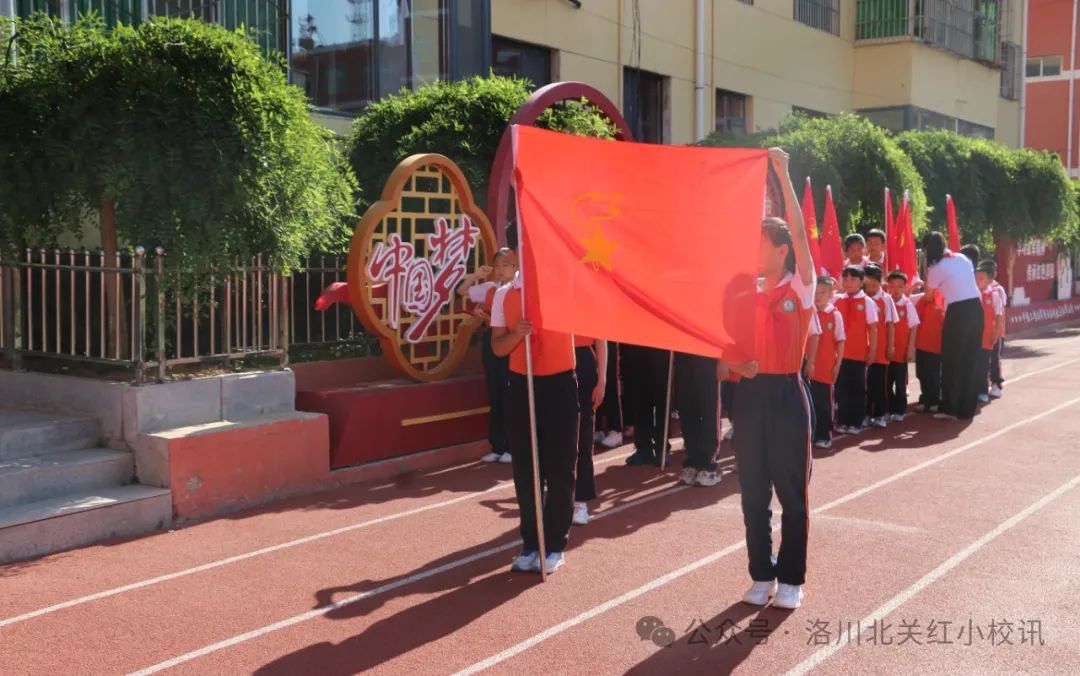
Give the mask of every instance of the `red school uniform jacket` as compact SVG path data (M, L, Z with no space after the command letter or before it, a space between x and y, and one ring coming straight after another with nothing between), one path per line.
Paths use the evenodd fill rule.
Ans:
M860 291L856 295L840 294L834 300L834 305L843 317L846 338L843 358L848 360L865 361L869 352L869 327L878 322L877 305L869 299L864 292Z
M920 295L915 303L915 307L920 321L919 329L916 340L916 349L922 351L933 354L942 354L942 340L944 316L944 305L938 300L932 301L924 295Z
M900 300L895 302L896 311L898 320L895 330L894 350L890 358L892 362L901 363L906 363L911 328L919 326L921 322L915 305L909 297L903 295Z
M842 314L831 302L826 308L816 311L821 330L814 366L814 374L811 380L830 385L834 385L833 374L837 360L836 349L838 343L846 340L845 328Z

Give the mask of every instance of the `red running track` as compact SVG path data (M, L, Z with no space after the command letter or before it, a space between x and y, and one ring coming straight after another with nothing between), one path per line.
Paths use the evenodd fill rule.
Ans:
M0 674L251 673L270 674L435 673L834 673L1080 673L1080 356L1080 329L1010 343L1005 398L986 407L970 426L919 417L843 442L814 460L809 575L803 608L793 613L745 606L737 602L748 582L736 475L712 489L676 487L676 472L623 466L626 450L598 455L600 493L594 523L574 530L567 565L542 586L537 576L508 573L508 563L516 549L516 512L507 466L474 463L386 483L363 485L288 501L165 534L98 546L0 568ZM731 448L725 445L724 471L731 473Z

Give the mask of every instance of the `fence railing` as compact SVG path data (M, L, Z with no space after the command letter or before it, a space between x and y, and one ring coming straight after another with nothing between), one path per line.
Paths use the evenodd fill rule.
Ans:
M343 256L313 256L298 270L285 276L267 266L260 256L237 262L226 269L194 270L170 265L166 252L137 249L110 257L99 251L29 249L17 260L0 259L0 352L14 368L22 367L25 358L98 364L131 369L138 383L152 373L162 381L174 367L208 364L228 364L240 359L275 358L281 366L287 365L290 346L339 344L363 338L365 334L349 308L340 305L318 314L313 308L315 300L327 284L344 280Z

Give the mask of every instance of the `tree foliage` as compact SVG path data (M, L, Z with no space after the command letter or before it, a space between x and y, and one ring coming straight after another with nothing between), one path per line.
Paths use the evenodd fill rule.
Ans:
M415 153L439 153L447 156L460 166L480 205L486 202L487 181L499 142L509 120L531 92L528 80L493 76L486 78L476 77L458 82L438 82L413 91L405 90L369 104L355 122L348 143L350 161L366 198L376 199L393 168L402 160ZM546 112L538 122L539 126L577 134L605 138L614 137L614 128L601 113L584 102L565 102Z
M347 239L354 213L356 183L331 134L311 120L303 92L287 83L282 66L268 59L247 35L197 20L161 19L106 30L99 18L84 17L69 25L40 15L14 23L14 48L0 62L0 106L5 121L0 130L0 236L6 248L48 243L63 233L80 234L89 213L107 202L115 205L115 222L121 243L164 246L171 259L198 266L222 264L235 257L261 254L273 264L289 269L312 249L334 247Z
M896 137L900 146L910 157L930 188L929 201L933 209L932 226L942 230L945 226L945 195L952 194L956 204L963 240L990 247L995 236L1024 241L1035 236L1071 241L1077 236L1077 195L1056 154L1026 149L1012 149L994 141L965 137L948 130L906 132Z
M823 205L826 185L831 185L841 227L846 231L865 230L884 225L884 188L889 187L898 201L904 190L909 191L915 230L921 230L925 221L926 203L923 180L909 158L887 132L861 117L850 115L811 119L804 116L792 115L785 119L779 128L749 135L712 134L700 143L707 146L782 147L791 154L791 176L801 196L801 186L807 176L811 177L816 205Z

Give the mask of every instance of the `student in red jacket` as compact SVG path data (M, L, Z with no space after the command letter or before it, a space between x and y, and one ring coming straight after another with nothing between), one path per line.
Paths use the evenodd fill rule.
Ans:
M843 317L846 337L844 353L836 383L838 433L843 434L857 434L862 431L866 408L866 370L875 356L869 346L878 344L878 317L877 306L863 291L864 272L862 268L850 265L844 269L842 279L844 292L834 299L834 305Z
M608 358L607 341L574 336L579 412L578 449L574 504L573 523L577 525L586 525L589 521L588 503L597 497L593 459L595 422L595 412L605 397Z
M835 281L830 277L818 278L815 296L816 317L820 332L814 358L808 362L807 373L816 422L814 437L815 446L824 449L831 448L834 417L834 388L842 360L846 337L842 315L832 303Z
M867 400L868 414L871 424L879 428L886 428L888 421L888 392L887 379L889 359L894 347L895 328L897 320L896 309L892 299L883 289L883 272L876 264L868 264L865 269L865 293L876 305L880 321L876 346L872 348L873 358L867 369Z
M915 361L915 355L918 329L920 321L914 302L905 294L908 283L907 275L898 269L888 274L889 293L894 303L898 320L896 324L893 350L891 354L888 369L888 410L891 420L895 422L903 421L907 407L908 364Z
M978 360L975 369L973 386L977 393L978 402L985 403L990 401L988 390L992 353L996 344L1004 332L1004 305L999 294L995 292L991 285L996 274L996 263L992 260L982 260L977 267L975 274L980 293L983 312L983 328Z
M458 289L458 294L467 298L476 305L474 313L484 321L486 329L481 336L481 353L489 402L488 440L492 450L481 459L485 462L499 462L510 464L512 460L505 431L504 404L504 393L508 372L508 360L504 357L498 357L492 352L490 322L495 294L498 288L511 282L517 271L517 256L510 248L502 248L495 253L493 266L481 266L476 272L465 279Z
M746 604L767 605L771 595L773 607L795 609L801 605L806 569L809 522L808 495L811 455L811 411L801 373L814 302L815 272L799 204L788 173L788 155L776 147L769 152L773 170L783 186L786 221L774 217L763 220L760 250L760 270L763 280L755 312L755 360L729 366L740 374L734 439L752 585L742 598ZM770 502L775 490L782 508L781 543L775 560L773 556Z
M920 322L915 343L916 350L915 355L916 375L920 382L921 393L917 410L928 413L936 413L941 403L941 384L942 368L941 359L944 316L944 306L940 296L934 290L928 290L924 293L913 297Z

